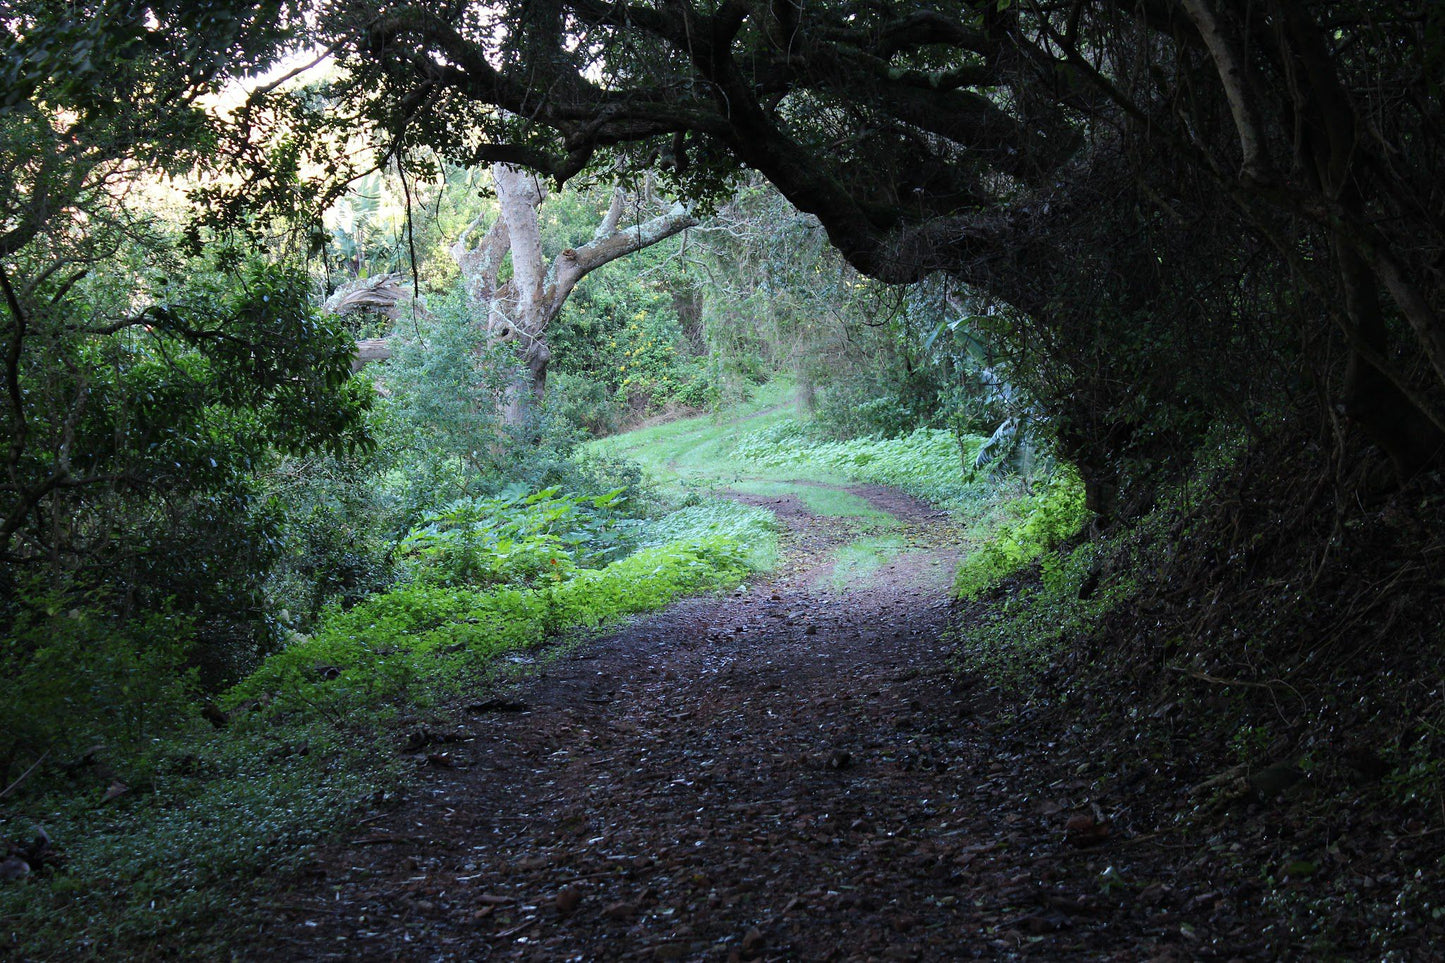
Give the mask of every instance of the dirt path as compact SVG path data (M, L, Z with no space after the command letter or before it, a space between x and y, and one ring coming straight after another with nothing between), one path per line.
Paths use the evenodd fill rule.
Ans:
M1116 834L1088 848L1096 814L1084 781L1050 754L1048 733L1019 734L948 670L948 534L933 509L884 488L852 489L899 519L916 548L844 593L825 587L829 552L852 535L847 520L813 518L795 498L751 499L777 511L790 532L784 575L729 597L693 600L589 643L506 694L511 703L483 702L458 724L465 741L442 747L454 768L428 767L411 797L319 854L309 872L257 913L259 931L242 955L253 959L556 960L1175 959L1253 957L1252 948L1228 937L1236 908L1226 896L1154 879L1169 856Z

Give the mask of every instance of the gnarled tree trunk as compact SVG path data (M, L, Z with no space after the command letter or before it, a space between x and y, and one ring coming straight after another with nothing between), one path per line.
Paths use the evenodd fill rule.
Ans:
M501 411L504 425L524 424L531 406L544 400L550 354L546 332L580 279L598 267L657 243L698 223L680 202L646 221L622 224L628 197L621 187L615 189L610 204L591 241L581 247L565 249L548 264L542 250L539 212L547 191L534 174L512 165L494 164L492 171L500 212L487 229L475 238L485 219L480 217L467 227L448 251L459 266L475 323L483 325L491 340L515 343L524 371L508 392ZM322 308L335 315L368 310L396 320L413 295L394 274L351 282L336 291ZM391 353L386 338L358 341L353 370L358 372L366 363L388 359ZM499 279L507 254L511 254L512 275L505 283Z
M588 244L566 249L546 264L541 243L539 211L547 192L535 174L500 162L491 168L501 213L473 247L468 238L481 224L475 221L449 250L460 267L475 319L482 319L492 340L515 343L525 372L508 393L503 412L504 424L515 425L524 422L532 405L543 400L551 354L545 335L576 285L586 274L612 261L662 241L698 223L681 203L644 222L622 225L626 196L620 187L614 192L609 208ZM511 253L512 275L505 283L498 282L506 253Z

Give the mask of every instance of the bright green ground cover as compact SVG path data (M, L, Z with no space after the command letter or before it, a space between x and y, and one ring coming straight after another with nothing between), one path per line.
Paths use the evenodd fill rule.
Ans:
M731 489L769 495L762 483L804 480L834 484L873 483L893 486L936 503L961 507L987 500L993 487L984 480L966 477L963 466L970 463L984 439L970 435L961 440L951 432L923 428L899 439L867 438L836 442L819 437L793 403L793 387L785 381L775 381L761 388L748 406L713 415L684 419L592 442L589 447L596 452L638 460L658 481L688 489ZM843 503L815 493L824 514L855 514L839 510ZM798 488L787 491L805 497Z
M193 719L129 758L101 754L109 775L82 771L74 777L91 788L55 783L0 812L0 836L21 839L43 824L67 858L63 871L0 889L0 953L26 958L135 958L163 940L167 955L225 956L224 947L196 941L220 937L213 920L249 888L285 874L313 842L346 823L358 809L405 778L395 747L445 701L486 681L503 654L530 648L571 629L593 627L666 604L685 594L731 586L777 559L771 514L734 503L710 501L654 521L626 515L615 496L586 499L546 492L457 504L433 516L403 543L410 579L347 610L331 609L311 636L298 636L219 701L233 718L223 730ZM129 788L102 803L112 778Z
M965 559L957 571L954 593L966 601L972 601L997 584L1040 558L1078 533L1088 519L1082 485L1073 471L1060 471L1044 487L1033 493L1015 496L1002 504L982 526L976 525L978 545Z
M792 386L781 380L761 386L751 401L742 406L707 415L680 419L597 440L586 447L596 454L625 457L640 464L661 483L689 487L714 488L741 479L751 473L751 466L740 465L733 450L741 434L763 427L789 422L795 419Z

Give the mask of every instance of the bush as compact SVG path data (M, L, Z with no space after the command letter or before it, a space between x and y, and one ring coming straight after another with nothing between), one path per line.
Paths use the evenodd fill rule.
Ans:
M722 389L715 379L713 367L705 358L698 358L685 362L679 363L676 374L677 384L670 401L687 408L698 409L713 409L719 406L723 397Z
M623 514L627 499L623 488L594 497L561 494L555 487L533 494L516 493L495 498L459 500L445 510L428 516L399 546L406 565L416 579L433 585L481 588L497 585L532 585L562 577L581 567L593 567L624 555L631 547L637 523Z
M374 462L323 458L307 460L287 459L265 476L264 483L282 520L280 530L281 558L265 585L269 608L284 628L308 628L328 602L336 601L346 607L389 585L395 577L394 550L395 533L401 522L398 503L377 481Z
M1062 469L1049 482L1043 492L1018 499L1008 507L1017 520L1003 526L979 549L964 559L956 574L955 592L961 599L972 600L1077 534L1088 518L1088 512L1084 505L1084 491L1076 473Z
M123 622L101 604L65 609L73 600L59 594L24 598L14 602L8 633L0 639L0 717L0 779L5 782L42 756L70 762L97 744L128 752L145 746L192 715L197 672L186 666L196 643L193 626L184 618L156 612Z
M593 437L602 437L618 432L625 417L625 407L618 403L616 391L594 377L561 371L549 376L547 384L547 407L562 421L583 430Z
M229 692L224 702L231 707L254 698L286 712L307 714L352 711L358 706L380 706L404 697L420 702L450 690L467 673L487 667L501 652L537 644L564 628L598 626L623 616L657 608L687 593L735 583L747 572L746 553L736 541L718 536L649 548L596 570L579 569L536 588L495 588L487 592L418 582L377 595L346 611L332 608L313 637L298 636L292 646L272 657L259 671Z
M834 439L880 436L895 437L906 435L919 428L940 426L943 407L939 399L945 387L928 378L926 384L919 384L920 377L906 378L892 368L882 368L876 371L852 372L819 380L814 402L816 423L820 431Z

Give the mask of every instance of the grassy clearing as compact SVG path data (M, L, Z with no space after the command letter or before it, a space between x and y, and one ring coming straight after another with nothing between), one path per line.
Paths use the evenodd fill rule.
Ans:
M815 437L806 423L794 419L760 425L740 437L734 448L734 459L765 477L805 478L822 481L875 483L894 487L935 503L961 508L987 497L992 486L965 473L964 466L971 463L983 439L969 435L961 440L951 432L923 428L900 438L868 438L836 442Z
M888 485L950 509L955 521L964 523L959 537L964 559L958 570L955 592L969 599L1036 560L1049 547L1076 531L1083 518L1075 479L1068 475L1040 490L1018 482L1000 482L965 471L985 439L974 436L960 438L947 431L922 429L900 438L871 438L837 441L820 437L796 408L790 383L779 381L763 387L749 406L714 415L684 419L597 441L589 447L594 453L635 459L662 485L682 494L730 490L765 497L795 496L817 515L868 524L860 537L836 555L836 584L855 583L905 551L904 543L890 533L896 521L840 486L863 483Z
M733 449L740 434L763 427L790 422L796 418L792 385L779 379L761 387L751 401L742 406L713 414L676 420L601 439L588 444L587 449L595 454L626 458L638 463L661 483L687 489L714 489L751 476L751 467L737 465Z
M712 415L683 419L592 442L588 449L597 454L626 457L639 462L658 482L684 491L732 489L759 494L796 494L821 514L864 514L842 508L843 502L822 494L805 495L801 486L769 489L766 484L803 480L835 485L870 483L893 486L935 503L972 511L989 499L995 487L982 480L966 477L962 466L970 463L984 439L970 435L961 440L950 432L922 429L902 438L834 441L819 437L794 404L792 384L779 380L762 387L748 406Z

